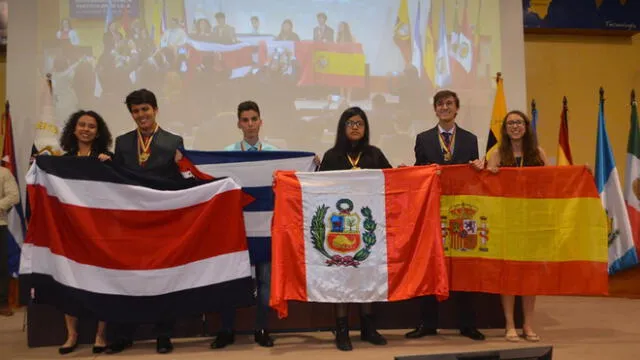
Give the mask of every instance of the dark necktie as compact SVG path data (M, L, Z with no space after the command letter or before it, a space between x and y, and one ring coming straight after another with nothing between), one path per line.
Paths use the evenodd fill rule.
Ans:
M451 134L447 132L442 132L441 134L443 138L445 146L448 148L450 147L451 143Z

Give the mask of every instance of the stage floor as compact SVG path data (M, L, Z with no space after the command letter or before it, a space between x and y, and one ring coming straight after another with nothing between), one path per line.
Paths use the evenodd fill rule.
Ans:
M403 336L405 330L383 331L390 343L386 346L378 347L360 342L357 331L352 332L354 352L340 352L334 348L331 334L327 332L284 334L274 335L276 346L270 349L261 348L252 342L249 336L241 336L234 345L222 350L209 350L210 339L181 339L174 342L176 348L172 354L164 356L155 354L155 342L136 343L133 348L118 355L92 355L90 346L82 346L71 354L60 358L55 347L29 349L26 344L26 333L22 332L23 312L19 312L11 318L0 318L0 359L54 359L58 358L91 359L97 358L144 359L158 358L175 359L248 359L253 358L306 359L392 359L396 356L483 350L543 345L554 345L554 359L578 359L582 360L597 359L638 359L640 352L640 300L616 298L560 297L540 297L537 306L537 331L543 341L538 344L527 343L523 341L515 345L504 341L500 330L487 331L488 339L481 344L458 336L453 332L445 331L440 336L408 341Z

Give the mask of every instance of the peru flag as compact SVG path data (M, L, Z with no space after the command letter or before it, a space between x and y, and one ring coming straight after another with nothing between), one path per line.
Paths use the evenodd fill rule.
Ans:
M445 299L448 295L448 281L443 251L440 224L440 193L439 166L429 166L382 170L359 170L323 172L317 173L281 171L275 173L275 204L272 231L272 281L270 305L278 311L279 318L287 317L288 312L287 301L342 303L354 302L359 303L397 301L425 295L435 295Z
M148 322L172 319L178 316L213 311L229 306L238 307L251 305L254 301L249 258L242 209L250 200L231 178L205 182L190 180L176 182L144 177L90 158L40 156L29 170L27 180L32 216L22 254L20 272L35 289L36 301L53 305L66 313L81 316L88 314L106 321L133 322Z

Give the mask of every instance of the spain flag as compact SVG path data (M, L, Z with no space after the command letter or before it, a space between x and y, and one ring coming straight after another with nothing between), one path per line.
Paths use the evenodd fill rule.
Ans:
M557 152L557 165L561 166L566 165L572 165L573 163L569 141L568 116L568 111L567 100L565 96L563 99L563 107L561 115L561 122L559 132L559 140Z
M296 44L296 57L301 63L302 71L298 85L302 86L307 85L319 85L343 87L357 88L361 88L365 86L365 76L366 72L365 59L362 44L356 43L322 43L310 41L304 41Z

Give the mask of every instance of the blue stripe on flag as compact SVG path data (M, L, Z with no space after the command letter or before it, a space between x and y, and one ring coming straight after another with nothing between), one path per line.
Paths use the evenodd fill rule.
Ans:
M241 190L252 196L256 200L244 208L244 211L250 212L263 211L273 211L274 205L274 195L273 190L271 186L267 186L263 187L246 187Z
M236 163L260 161L290 159L294 158L313 157L315 153L307 152L283 151L256 151L252 152L232 151L201 151L189 150L184 152L185 154L194 165L217 164Z
M612 263L611 264L608 271L610 275L622 270L632 267L638 264L637 252L635 247L633 247L624 254L619 258Z
M272 189L273 171L278 170L313 171L315 167L313 163L314 153L294 151L259 151L253 152L231 151L198 151L181 149L184 155L202 172L215 177L228 176L236 179L246 193L252 196L256 200L244 208L245 218L253 221L245 221L245 227L248 235L247 239L251 262L253 264L269 262L271 258L270 220L274 206L274 194Z
M599 105L598 124L597 142L596 149L596 160L595 179L599 194L603 192L605 185L608 181L611 174L616 165L606 129L604 113L604 101L601 100Z
M250 260L251 264L263 263L271 261L271 237L248 237L247 240L248 241Z

